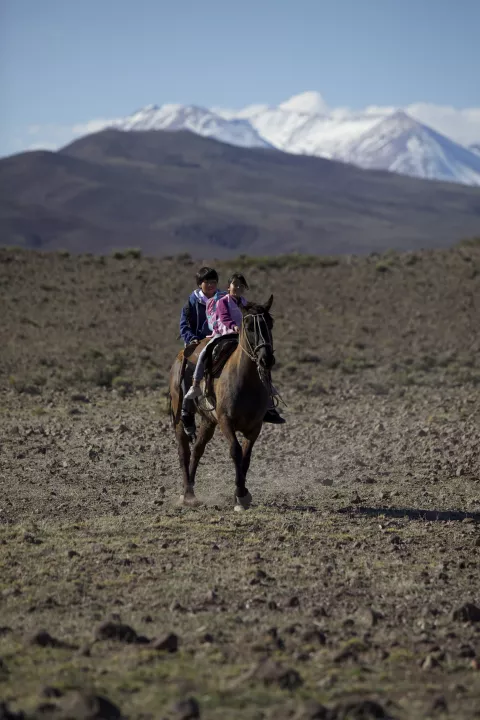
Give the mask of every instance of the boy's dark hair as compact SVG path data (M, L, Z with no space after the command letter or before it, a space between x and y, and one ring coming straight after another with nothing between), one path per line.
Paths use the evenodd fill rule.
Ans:
M215 280L218 282L219 278L216 270L207 266L203 266L205 267L200 268L196 274L196 278L197 286L200 286L204 281L211 280Z
M248 291L249 287L244 275L236 272L232 274L230 278L228 280L228 288L232 282L236 280L243 284Z

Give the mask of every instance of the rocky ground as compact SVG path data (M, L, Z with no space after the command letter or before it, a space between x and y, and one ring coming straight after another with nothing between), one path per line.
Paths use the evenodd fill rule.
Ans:
M241 260L256 299L275 292L276 382L287 404L282 410L289 423L281 427L265 426L255 450L248 483L255 506L244 514L233 513L233 474L225 443L219 435L208 448L199 470L196 489L205 506L192 510L178 506L181 478L165 400L167 372L179 343L175 339L178 312L195 268L186 257L165 259L68 257L0 250L1 341L0 366L0 700L0 717L57 718L323 718L468 719L480 716L480 340L480 249L473 243L445 252L363 258Z

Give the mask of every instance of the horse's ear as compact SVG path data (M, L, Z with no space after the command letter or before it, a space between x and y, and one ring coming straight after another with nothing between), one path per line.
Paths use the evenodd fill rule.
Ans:
M263 307L264 307L267 312L269 312L271 308L273 301L273 293L268 300L267 303L265 303Z

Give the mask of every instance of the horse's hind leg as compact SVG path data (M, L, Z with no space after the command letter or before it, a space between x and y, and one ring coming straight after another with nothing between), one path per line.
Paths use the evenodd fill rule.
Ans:
M197 468L200 460L204 453L206 446L213 436L216 428L215 423L210 422L203 418L200 427L198 431L197 438L191 450L189 469L189 481L191 490L191 494L194 498L194 487ZM184 504L192 504L191 502Z
M191 457L189 440L183 429L183 425L180 421L175 428L175 432L177 440L178 451L179 459L183 477L183 485L184 493L182 497L184 504L188 504L189 500L195 500L193 485L190 480L189 469L190 457Z
M235 465L236 478L235 508L240 510L249 508L252 500L252 498L245 484L245 474L243 470L243 458L242 449L238 441L234 430L231 423L227 418L223 417L219 422L222 432L229 443L230 447L230 455Z

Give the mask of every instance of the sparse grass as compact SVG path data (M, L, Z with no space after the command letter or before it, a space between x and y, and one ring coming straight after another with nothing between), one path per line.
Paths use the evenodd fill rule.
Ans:
M338 266L341 261L341 257L312 255L292 253L284 255L263 257L257 256L240 255L237 259L228 262L229 267L250 268L256 268L264 270L277 270L309 268L325 268Z
M385 273L390 271L393 265L393 262L388 260L381 260L383 261L378 261L375 266L375 270L380 273Z
M445 696L445 719L470 720L478 705L480 676L464 653L477 644L477 625L452 621L452 609L474 597L478 557L478 360L476 346L478 277L471 276L477 247L445 253L418 253L418 262L410 267L405 256L390 255L396 271L376 280L374 266L385 256L341 261L334 270L287 259L277 267L247 266L251 300L274 293L275 384L287 402L285 427L265 426L255 448L248 482L255 506L245 515L232 512L233 472L225 440L217 433L200 464L196 492L207 505L195 511L177 507L181 478L165 392L171 363L181 344L177 339L180 307L193 287L194 268L186 258L87 261L26 252L0 255L0 284L7 311L0 313L1 353L0 454L0 599L0 694L14 709L35 710L44 686L93 688L111 698L128 718L168 717L171 702L194 694L205 718L279 719L298 718L304 702L313 699L333 708L357 694L383 703L397 720L419 720L432 715L432 697ZM164 655L144 646L92 640L95 626L113 614L150 638L171 630L180 637L180 651ZM257 665L266 657L300 673L303 685L285 691L276 680L263 682ZM28 636L41 628L90 652L32 646ZM420 664L437 645L446 656L437 667L421 671Z
M480 247L480 236L475 236L477 237L467 238L459 242L458 245L461 247L469 247L476 248Z
M442 692L444 674L432 678L423 692L424 678L417 670L418 657L407 626L395 626L395 645L384 659L374 648L389 637L393 607L388 599L389 583L400 584L422 604L422 587L410 584L410 568L397 564L395 555L384 558L381 571L372 570L376 559L384 557L372 521L366 521L349 534L341 531L338 519L325 524L314 515L299 516L292 542L278 544L276 537L285 531L286 517L271 509L258 507L251 516L222 515L210 509L191 511L176 509L136 518L106 516L80 523L44 522L3 529L0 549L7 585L15 591L5 595L2 623L11 629L0 639L3 661L8 672L0 681L3 697L16 701L13 706L32 711L39 704L41 687L54 685L63 692L88 685L111 699L132 719L167 708L186 693L196 695L204 713L213 718L257 718L259 707L279 711L315 697L321 684L321 701L330 707L360 694L397 703L397 716L410 720L420 718L433 692ZM363 577L364 586L381 597L382 616L375 629L375 643L365 631L361 614L345 631L345 615L334 600L346 577ZM170 654L114 641L93 642L95 627L113 612L149 638L174 630L180 637L180 651ZM337 553L335 567L328 572L329 582L316 588L312 578L327 577L323 568L330 561L310 552L297 555L294 549L322 547L324 552L339 537L364 542L365 569L352 575L348 556ZM256 668L265 656L299 672L303 684L294 691L282 690L275 680L265 684ZM57 648L40 648L27 642L28 635L38 627L45 627L56 637L80 647L92 647L88 655ZM467 683L473 704L477 682L464 663L455 668L455 681ZM441 527L424 552L438 556L438 539L449 531ZM409 525L406 535L426 543L420 526ZM24 541L26 531L42 541L38 546ZM408 709L411 696L421 705L418 713ZM262 548L256 561L244 547ZM293 576L298 604L291 606ZM267 578L252 584L261 569ZM320 644L314 632L316 628L325 638ZM320 604L328 615L315 615ZM274 599L276 606L268 609L268 599ZM214 588L214 600L207 599ZM368 675L362 668L368 662Z
M142 252L140 248L127 248L123 250L116 250L112 252L112 256L114 259L121 260L130 258L135 259L140 259L142 255Z

